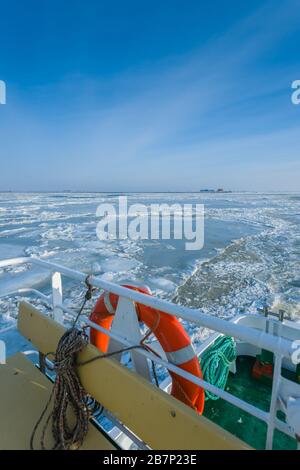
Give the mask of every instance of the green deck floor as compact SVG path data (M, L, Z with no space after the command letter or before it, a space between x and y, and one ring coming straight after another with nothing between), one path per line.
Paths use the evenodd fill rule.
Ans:
M223 400L220 399L215 401L211 400L206 401L205 406L204 415L212 421L241 439L246 442L255 449L265 449L266 433L267 427L265 423ZM254 362L254 358L244 356L240 356L237 360L237 374L230 374L227 382L226 391L242 399L251 404L255 405L265 411L269 411L270 401L270 394L271 390L270 386L261 383L251 377L251 372ZM275 429L273 445L274 449L292 450L297 448L296 440L276 430Z

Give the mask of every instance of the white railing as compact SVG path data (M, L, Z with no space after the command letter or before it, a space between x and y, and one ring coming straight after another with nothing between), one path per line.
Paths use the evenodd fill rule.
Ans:
M291 341L283 338L274 336L268 333L244 326L202 313L200 310L193 309L174 304L121 286L108 281L102 280L94 276L89 276L89 283L93 286L113 293L127 300L149 306L211 330L246 342L274 353L274 370L270 411L266 412L211 384L181 369L175 365L143 349L137 349L135 353L153 361L158 364L217 395L221 398L265 422L268 428L267 432L266 449L272 449L274 429L276 428L293 437L287 424L280 421L276 418L278 392L280 384L282 363L283 358L291 359L295 350ZM28 264L44 268L52 273L52 296L48 296L35 289L21 289L8 293L3 293L0 297L28 292L36 295L53 308L53 317L58 321L62 321L62 311L74 316L74 311L64 305L62 298L62 290L61 275L80 282L86 282L86 274L63 266L33 257L24 257L0 261L0 268ZM136 344L113 331L108 331L96 324L85 318L84 323L91 327L103 332L119 343L127 347Z

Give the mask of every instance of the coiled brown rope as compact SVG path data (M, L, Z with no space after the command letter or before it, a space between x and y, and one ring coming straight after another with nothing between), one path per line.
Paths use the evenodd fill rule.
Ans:
M99 407L92 398L85 390L82 386L77 373L77 367L86 365L97 360L114 356L135 349L142 348L155 353L145 342L157 327L159 323L159 315L153 328L149 329L138 345L128 347L112 352L93 357L83 362L77 362L77 354L89 343L88 338L84 330L80 330L76 328L76 324L81 314L86 303L92 296L93 289L87 277L86 281L87 289L83 303L76 317L72 327L64 333L59 342L55 353L48 352L45 357L54 356L52 371L57 375L48 401L37 422L33 430L30 441L30 449L34 450L34 439L37 431L52 401L53 401L53 408L46 420L42 430L40 443L41 449L46 450L46 431L52 418L52 433L54 440L54 445L51 450L66 450L77 449L81 446L88 431L89 421L95 408ZM69 423L68 416L68 409L70 408L74 411L75 423L73 426ZM155 371L153 371L156 383L158 385L157 377Z
M33 449L33 443L36 432L53 398L53 410L49 415L43 427L40 444L42 449L46 449L45 444L45 439L47 428L52 417L52 433L54 440L53 450L64 449L74 449L81 446L88 430L88 424L90 416L90 410L87 404L89 398L81 384L75 369L76 363L76 355L87 344L87 340L78 329L72 328L63 335L59 342L55 356L53 370L56 374L56 379L49 399L43 411L32 432L30 443L30 448ZM67 417L68 407L73 409L75 417L75 424L72 428Z
M46 450L45 440L46 432L52 417L52 433L54 440L54 445L51 450L71 450L79 448L83 443L85 437L88 431L89 421L92 415L93 406L88 403L93 403L92 397L85 391L80 382L77 372L77 366L83 366L97 360L106 358L139 348L148 348L143 343L147 337L143 338L140 344L121 349L110 353L92 357L91 359L77 363L76 360L77 355L88 343L88 339L84 332L72 327L61 337L55 354L53 370L56 374L56 379L49 399L44 409L33 430L30 441L30 449L34 449L33 441L38 428L46 413L53 399L53 410L49 414L43 427L40 441L41 449ZM68 420L67 414L69 406L74 412L75 420L75 424L72 428ZM53 353L49 353L45 356L54 355Z
M51 450L70 450L77 449L81 446L88 431L89 421L92 415L94 407L94 400L85 390L82 386L77 373L77 367L86 365L97 360L111 357L135 349L142 348L147 350L151 350L144 342L151 333L150 329L138 345L128 347L109 353L93 357L85 361L81 362L76 361L77 354L88 344L88 338L84 332L73 327L64 334L59 341L56 353L49 353L45 356L54 356L54 361L52 370L56 373L56 379L50 397L33 430L30 441L30 449L34 450L33 444L35 435L52 401L54 402L52 410L48 416L42 430L40 443L41 449L46 450L45 438L47 429L52 417L52 433L54 440L54 445ZM69 406L74 411L75 423L73 427L69 424L67 415ZM155 373L156 384L158 383Z

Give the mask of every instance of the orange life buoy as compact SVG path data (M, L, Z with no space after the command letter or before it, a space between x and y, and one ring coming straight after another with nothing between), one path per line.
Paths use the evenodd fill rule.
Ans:
M150 307L136 303L136 310L140 321L146 324L148 328L152 330L163 349L169 361L184 370L202 379L202 374L198 358L195 353L188 335L181 324L176 317ZM172 385L171 395L193 408L201 415L204 408L205 396L204 389L171 371ZM104 292L97 301L89 320L108 330L110 329L118 303L118 296L108 292ZM109 341L109 336L91 327L90 334L91 343L103 352L107 352ZM145 287L140 287L125 285L123 286L145 294L151 295L150 291Z

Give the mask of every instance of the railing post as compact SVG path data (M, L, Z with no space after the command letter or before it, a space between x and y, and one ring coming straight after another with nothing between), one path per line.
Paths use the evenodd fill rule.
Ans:
M2 340L0 340L0 365L2 365L6 364L6 345L4 341Z
M59 272L55 272L52 276L52 296L53 310L53 314L52 316L54 320L60 323L63 323L63 311L61 307L63 301L62 290L62 284L61 275Z
M269 415L267 432L266 447L267 450L272 450L273 444L273 438L275 426L275 422L277 410L278 399L278 395L280 384L281 373L282 363L282 355L276 353L275 360L273 378L272 390L271 395L271 401Z
M266 449L272 449L273 443L274 429L276 428L290 436L288 425L276 418L279 396L282 392L281 387L285 382L281 377L281 371L283 358L291 359L294 352L292 339L284 337L280 330L282 323L280 322L278 330L267 333L259 331L259 328L243 326L235 322L230 322L204 313L198 310L173 304L165 300L160 299L93 277L92 285L118 295L120 299L119 303L121 310L117 309L115 320L112 329L108 335L115 340L111 342L110 347L114 346L113 342L130 347L140 341L141 335L138 331L138 321L134 312L134 301L167 313L220 333L235 337L260 349L263 348L274 353L274 368L270 410L266 412L256 406L250 404L223 390L219 389L212 385L173 365L143 349L131 351L136 370L143 374L150 374L147 362L153 361L184 378L211 391L230 403L236 406L266 423L268 427L266 441ZM83 283L86 279L86 274L63 266L33 257L24 257L6 260L0 260L0 268L25 264L29 264L44 268L53 273L52 278L52 291L53 311L50 315L62 324L64 311L74 315L73 311L62 305L62 288L61 275ZM86 324L106 334L105 329L86 319ZM47 301L47 296L33 289L29 289L31 291ZM135 321L127 325L123 322L130 317L135 317ZM123 324L127 330L126 338L122 338ZM144 362L139 361L139 356L143 356ZM20 289L19 293L28 289ZM281 312L280 317L284 317Z
M120 297L112 326L111 331L118 334L134 344L140 345L139 344L142 338L137 315L134 303L130 300L122 297ZM147 359L132 349L131 354L132 360L135 370L149 380L151 380ZM123 344L111 338L109 345L108 352L113 352L123 347ZM119 356L119 361L121 358L119 354Z

